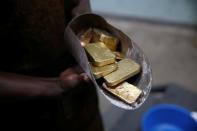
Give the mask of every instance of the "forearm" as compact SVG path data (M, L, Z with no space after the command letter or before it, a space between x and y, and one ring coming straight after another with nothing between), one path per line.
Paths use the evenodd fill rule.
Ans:
M0 72L0 97L23 97L27 98L38 97L47 97L56 96L62 93L63 91L59 85L56 79L48 79L44 78L34 77L27 76L14 74L8 73L4 73Z

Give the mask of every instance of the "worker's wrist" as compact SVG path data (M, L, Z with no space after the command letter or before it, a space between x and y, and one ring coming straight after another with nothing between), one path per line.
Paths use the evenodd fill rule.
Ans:
M64 91L62 87L61 88L61 83L59 79L57 78L53 78L48 80L48 84L45 85L46 89L45 87L44 95L50 97L58 97L62 95Z

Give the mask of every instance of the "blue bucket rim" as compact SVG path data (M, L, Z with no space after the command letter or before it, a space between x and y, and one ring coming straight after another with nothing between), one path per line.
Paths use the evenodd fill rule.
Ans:
M145 126L144 126L147 119L151 114L158 110L163 109L170 109L175 110L187 116L191 117L191 121L192 120L197 124L197 123L194 119L193 117L192 119L191 113L189 110L184 107L178 105L172 104L158 104L154 106L147 110L143 116L141 123L141 127L142 131L145 131Z

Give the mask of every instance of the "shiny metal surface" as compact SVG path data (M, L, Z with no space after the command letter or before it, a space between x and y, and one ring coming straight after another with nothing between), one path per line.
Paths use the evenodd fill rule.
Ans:
M100 42L96 43L87 44L85 47L86 52L89 54L91 60L90 61L94 64L92 65L99 66L103 66L114 63L115 61L115 55L106 47L104 43Z
M105 76L104 78L106 82L107 86L114 86L118 84L135 75L140 72L140 65L138 64L134 61L128 58L126 58L118 62L118 69L115 71L111 73L110 74Z
M119 98L125 102L129 104L131 104L135 102L142 92L142 91L135 86L131 84L128 83L128 82L124 82L120 84L116 87L112 87L114 88L108 87L104 82L103 87L111 93Z
M94 28L93 31L92 43L93 42L103 42L110 50L115 51L117 47L118 41L118 39L110 34L111 33L106 32L106 31Z
M118 67L116 63L112 63L114 64L110 64L105 66L98 67L91 64L90 64L92 72L95 78L97 79L101 77L103 77L107 75L116 70L117 70Z

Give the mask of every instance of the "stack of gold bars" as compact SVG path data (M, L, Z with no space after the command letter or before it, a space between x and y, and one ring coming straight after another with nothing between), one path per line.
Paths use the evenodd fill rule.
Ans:
M118 43L119 45L119 40L115 37L106 31L95 28L90 28L78 37L80 37L81 44L85 49L88 56L92 72L96 80L97 79L102 79L103 81L102 87L120 99L129 104L136 102L139 97L142 93L142 91L138 88L130 83L129 84L126 80L131 77L139 73L140 71L140 65L136 63L136 62L129 58L125 58L123 53L117 51Z

